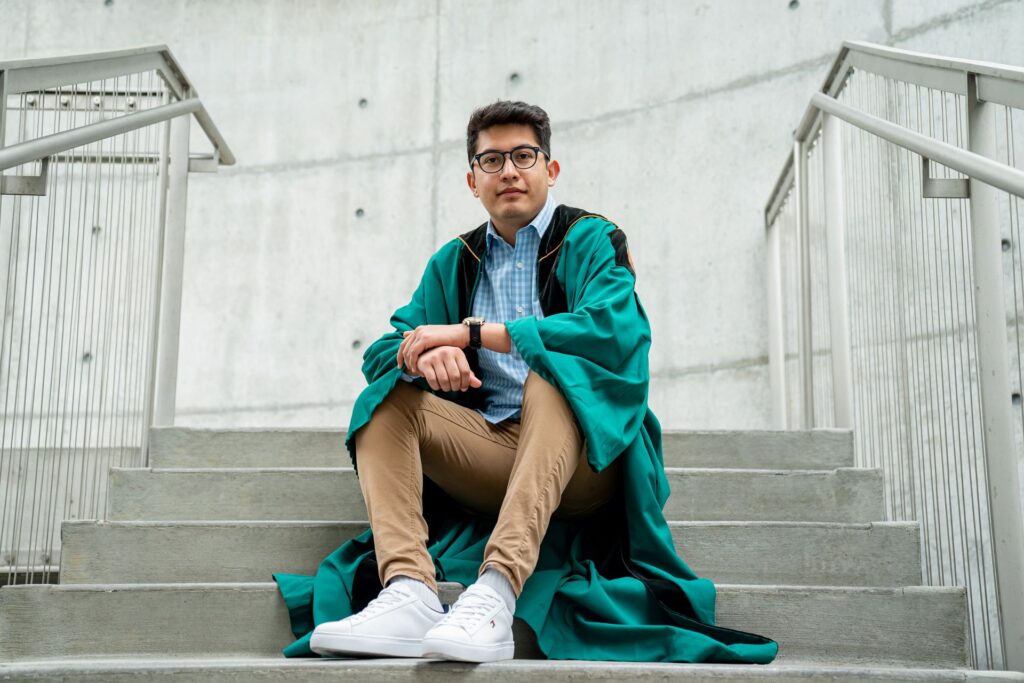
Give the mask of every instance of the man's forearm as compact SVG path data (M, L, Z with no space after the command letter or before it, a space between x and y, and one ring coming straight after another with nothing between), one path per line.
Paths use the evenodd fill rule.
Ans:
M507 353L511 352L511 338L504 323L492 323L488 322L481 325L481 342L483 347L496 352ZM467 329L467 340L468 338L468 327Z

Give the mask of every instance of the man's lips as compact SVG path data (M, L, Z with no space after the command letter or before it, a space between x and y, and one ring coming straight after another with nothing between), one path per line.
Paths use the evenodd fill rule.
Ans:
M524 194L524 192L520 190L514 189L509 189L511 190L506 190L499 193L499 196L510 195L515 195Z

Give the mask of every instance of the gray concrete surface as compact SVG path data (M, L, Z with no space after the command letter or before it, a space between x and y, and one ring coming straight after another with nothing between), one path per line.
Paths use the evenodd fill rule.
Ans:
M150 430L150 466L154 468L225 467L316 467L349 466L351 462L344 444L346 430L288 429L234 429L228 430L182 427L157 427ZM795 469L850 467L854 466L853 437L849 430L818 429L802 431L695 431L665 430L662 440L664 461L666 467L709 467Z
M250 582L267 580L274 572L314 575L321 560L344 542L368 529L367 522L83 522L64 523L60 574L62 583L90 583ZM902 586L921 584L919 528L916 523L875 523L865 524L750 522L669 522L677 552L697 574L719 583L762 585Z
M180 59L239 158L239 165L216 175L193 175L190 188L178 419L183 425L345 425L360 384L360 355L385 328L390 312L406 301L429 253L447 239L482 220L482 210L465 188L462 135L471 109L496 98L526 99L546 106L554 121L553 152L564 167L556 189L559 200L606 214L626 230L638 269L638 287L654 327L651 404L667 428L770 427L761 211L790 146L790 132L843 39L865 40L962 57L1024 65L1024 46L1016 32L1024 17L1024 4L1008 0L846 0L842 2L662 1L637 4L622 0L481 4L470 0L303 2L301 12L286 0L139 3L2 0L0 58L51 55L166 42ZM481 50L482 35L511 26L529 27L525 44L515 49Z
M170 584L70 586L19 586L0 589L0 661L86 656L213 656L273 654L292 640L285 608L274 583L243 583L235 584ZM716 624L770 634L780 643L778 662L797 661L824 663L914 665L938 668L966 666L965 616L966 600L964 589L931 587L878 588L826 587L754 587L723 584L717 587Z
M396 681L420 681L428 683L449 683L454 678L467 681L549 682L555 680L621 681L626 680L654 681L677 680L695 683L726 681L738 683L752 681L796 681L820 683L858 683L863 680L878 683L991 683L1006 681L1024 681L1024 673L986 672L961 669L930 669L895 667L831 666L808 664L735 665L713 664L514 660L477 665L435 660L401 659L318 659L288 660L278 657L241 658L92 660L88 661L40 661L22 664L0 665L0 681L35 681L65 678L106 683L172 680L183 683L239 683L299 680L312 682L350 680L372 683L390 683Z
M367 518L358 480L352 468L169 469L110 468L108 520L310 520L343 521ZM881 470L846 468L831 470L767 470L666 468L671 493L664 507L665 518L675 520L819 521L864 522L884 520Z

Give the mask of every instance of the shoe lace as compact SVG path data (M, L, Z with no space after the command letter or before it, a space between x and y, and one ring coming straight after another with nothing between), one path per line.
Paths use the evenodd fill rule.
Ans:
M447 625L460 626L468 629L472 627L492 610L496 603L496 599L484 593L468 589L459 596L446 618Z
M369 602L363 610L349 617L352 623L359 623L382 612L388 607L406 599L407 596L403 591L397 590L392 586L388 586L379 592L378 596Z

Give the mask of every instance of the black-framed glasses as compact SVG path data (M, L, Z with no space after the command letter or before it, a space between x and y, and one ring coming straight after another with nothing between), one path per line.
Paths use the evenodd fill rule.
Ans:
M497 173L505 166L505 155L509 156L516 167L523 170L533 167L536 163L540 153L548 154L540 146L522 145L506 151L489 150L476 155L472 158L485 173Z

